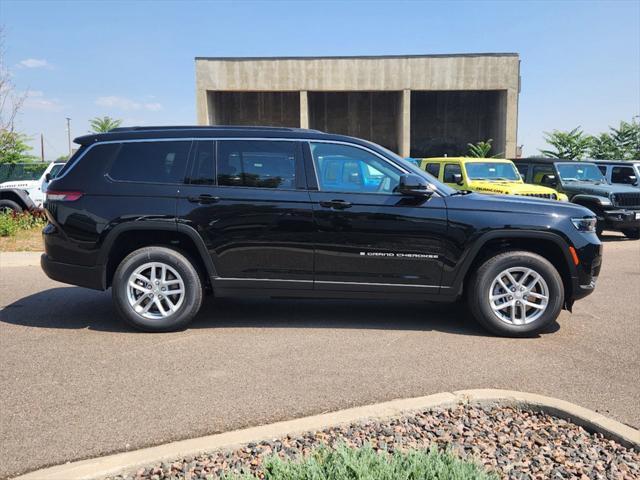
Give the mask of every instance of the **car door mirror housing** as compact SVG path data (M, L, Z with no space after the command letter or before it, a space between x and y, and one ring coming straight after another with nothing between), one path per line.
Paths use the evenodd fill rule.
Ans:
M461 173L456 173L452 175L453 179L453 183L455 183L458 185L463 185L464 181Z
M50 173L47 173L45 176L45 182L47 182L47 183L51 181L51 177L52 178Z
M408 174L404 175L401 175L398 187L398 192L404 195L430 197L433 193L430 187L428 181L420 176L412 174Z

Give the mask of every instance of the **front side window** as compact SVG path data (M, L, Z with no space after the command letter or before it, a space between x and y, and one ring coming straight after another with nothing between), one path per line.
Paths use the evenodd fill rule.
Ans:
M457 180L455 179L455 175L462 175L462 172L460 164L455 164L451 163L445 165L444 169L443 178L444 183L457 183Z
M563 182L582 181L604 183L605 180L601 172L595 164L582 164L578 162L573 163L563 163L557 165L558 173Z
M151 141L147 142L126 142L122 143L112 163L109 175L113 180L136 182L167 183L179 183L184 181L186 167L191 141Z
M611 179L612 183L618 183L633 184L635 181L635 172L633 168L634 167L618 166L612 168Z
M516 181L520 179L519 174L518 174L514 165L508 162L473 162L465 165L467 176L470 180L495 180Z
M218 185L261 188L288 189L295 189L297 166L301 163L300 142L239 140L219 141L217 155L217 173Z
M440 164L438 163L428 163L426 167L426 171L430 174L437 178L439 177L440 169Z
M516 164L517 169L520 175L523 180L527 178L526 177L528 172L529 165L527 164L517 163L519 164Z
M311 143L311 149L321 191L347 192L358 193L378 193L389 194L395 191L399 183L401 172L387 162L376 155L363 149L347 145L326 143Z

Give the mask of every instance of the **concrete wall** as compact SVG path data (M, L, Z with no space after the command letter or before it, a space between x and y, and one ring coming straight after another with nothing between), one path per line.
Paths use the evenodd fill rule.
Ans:
M413 119L424 123L427 113L420 111L421 100L415 101L416 91L459 92L464 91L487 92L487 96L453 97L443 103L450 104L453 98L468 99L472 105L462 105L458 111L480 117L467 121L464 115L453 114L463 123L459 127L464 143L477 141L474 136L490 132L496 143L503 145L507 156L515 156L519 83L519 58L517 54L470 54L460 55L300 58L196 58L196 99L199 124L229 124L236 120L264 119L261 124L288 125L297 117L296 126L337 130L341 133L359 132L355 134L394 147L400 154L408 156L414 146L423 141L421 130L411 126ZM249 113L219 111L240 106L241 97L226 97L232 100L224 106L216 100L221 92L290 92L281 103L291 109L290 113L277 113L278 105L263 99L268 111L260 116L258 107L249 107ZM342 112L355 123L346 125L337 115ZM451 132L457 130L453 120L448 120L445 130ZM434 123L441 120L425 122L427 132L435 130ZM477 102L485 102L491 112L485 114ZM329 102L332 106L323 110L323 101ZM417 143L411 140L412 133L418 134ZM453 144L461 144L457 136ZM473 128L465 133L471 123Z
M299 92L208 92L209 118L209 124L226 125L243 125L247 126L258 125L264 125L294 127L298 127L300 120Z

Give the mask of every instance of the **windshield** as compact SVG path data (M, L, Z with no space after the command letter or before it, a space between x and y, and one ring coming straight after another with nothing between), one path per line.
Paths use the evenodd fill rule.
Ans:
M442 183L432 175L418 167L413 162L409 161L388 149L379 145L368 142L366 142L378 149L382 149L387 155L400 163L405 169L410 171L411 173L419 175L427 179L430 183L434 185L436 189L446 195L451 195L457 193L459 191Z
M514 165L509 162L470 162L465 164L466 173L468 178L472 180L496 180L519 181L520 177Z
M557 164L558 173L562 181L587 181L604 183L605 179L598 167L594 164L576 162L574 163L567 163Z

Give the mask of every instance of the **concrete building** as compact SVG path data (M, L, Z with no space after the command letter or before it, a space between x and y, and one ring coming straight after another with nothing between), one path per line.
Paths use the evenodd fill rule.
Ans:
M196 58L196 95L198 123L202 125L266 125L310 128L369 139L405 156L419 157L464 154L467 150L467 144L492 138L494 142L494 153L504 153L506 157L515 157L516 151L517 117L520 80L520 61L517 53L490 53L484 54L355 57Z

